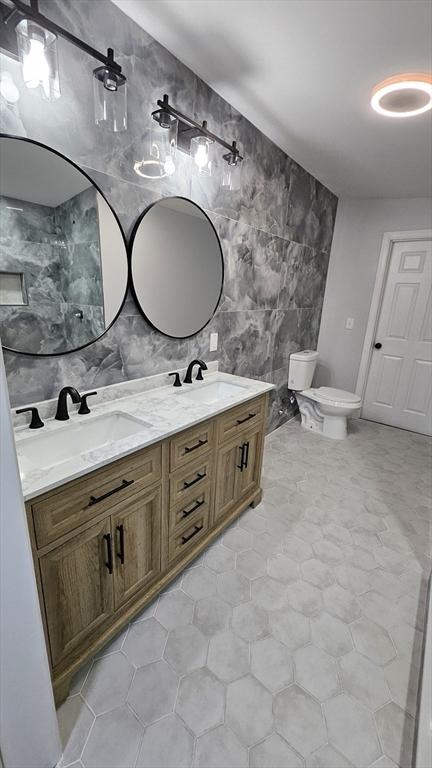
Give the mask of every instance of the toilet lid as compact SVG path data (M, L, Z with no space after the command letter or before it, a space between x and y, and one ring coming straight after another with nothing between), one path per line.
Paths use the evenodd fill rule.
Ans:
M347 403L356 403L361 402L361 398L357 395L353 393L339 389L335 388L327 387L320 387L314 390L316 393L325 400L336 402Z

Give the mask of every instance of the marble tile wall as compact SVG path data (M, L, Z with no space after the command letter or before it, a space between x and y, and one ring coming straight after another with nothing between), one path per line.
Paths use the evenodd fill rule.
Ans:
M102 386L181 367L195 354L207 360L219 359L222 370L273 381L277 387L271 406L270 428L282 422L291 411L287 389L287 368L290 351L316 346L337 201L334 195L273 143L235 109L108 0L40 0L41 11L102 51L112 44L128 79L128 132L114 135L94 125L91 72L96 63L64 41L59 42L62 96L56 103L42 102L37 94L21 87L18 64L2 57L2 63L11 73L20 89L20 100L14 107L0 102L2 130L39 140L72 158L98 184L117 213L127 238L138 215L149 203L166 195L183 195L196 201L210 214L222 240L226 271L223 298L216 314L208 326L194 338L180 342L163 336L147 325L129 296L117 321L101 340L81 351L55 358L30 358L6 353L5 359L12 403L17 405L54 396L65 383L84 388ZM200 120L207 119L210 129L238 142L245 156L241 192L226 192L220 188L221 156L214 158L214 176L207 178L196 176L189 157L179 154L175 176L156 181L141 179L133 170L134 163L141 158L150 136L150 114L163 94L167 92L173 105ZM219 332L219 350L209 354L209 333Z
M25 294L23 306L0 305L0 323L2 342L7 347L25 352L36 352L40 354L60 353L68 349L78 347L101 335L105 328L101 273L98 208L95 188L90 187L55 207L0 196L0 271L23 273Z

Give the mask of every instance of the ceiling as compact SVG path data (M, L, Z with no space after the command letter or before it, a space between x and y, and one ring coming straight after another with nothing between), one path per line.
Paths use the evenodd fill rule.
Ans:
M2 138L0 142L0 157L1 177L0 194L8 197L41 205L52 207L60 205L91 186L90 180L59 155L29 142L24 142L18 139Z
M390 119L378 115L368 106L371 89L380 80L403 71L432 71L432 3L424 0L112 0L126 13L196 73L285 151L338 195L354 197L410 197L431 196L431 159L432 111L410 119Z

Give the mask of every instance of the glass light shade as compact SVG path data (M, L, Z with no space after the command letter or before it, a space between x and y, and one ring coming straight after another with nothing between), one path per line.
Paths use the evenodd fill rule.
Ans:
M242 165L241 161L234 165L235 164L230 165L225 160L222 171L222 188L228 191L239 191L241 188L241 169Z
M16 25L16 30L19 55L22 67L22 74L25 85L32 89L40 87L45 98L49 100L53 100L60 97L60 91L57 48L57 36L30 19L23 19Z
M19 99L20 94L11 74L5 70L0 73L0 93L6 101L10 104L15 104Z
M201 175L211 176L212 171L211 148L213 142L204 136L199 136L191 139L191 152L197 172Z
M159 164L163 172L162 176L170 176L174 174L176 167L175 163L177 146L178 120L174 118L170 118L168 127L162 127L157 121L153 120L151 125L150 146L150 157Z
M127 84L124 78L112 72L107 67L100 67L94 70L93 84L94 96L95 124L105 126L111 131L116 133L127 130Z

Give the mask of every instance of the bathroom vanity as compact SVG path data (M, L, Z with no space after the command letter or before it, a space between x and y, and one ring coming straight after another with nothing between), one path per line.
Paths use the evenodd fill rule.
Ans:
M82 470L74 467L73 460L61 462L45 473L24 470L23 482L30 533L56 701L66 698L72 675L184 569L207 545L249 505L255 506L261 499L260 481L268 396L271 385L215 372L202 383L185 384L179 392L167 386L137 396L99 405L89 417L72 416L70 424L50 424L36 436L20 433L17 444L22 472L38 444L43 455L43 442L62 434L65 442L78 429L84 442L85 426L94 430L98 420L117 419L117 427L135 413L147 413L147 427L170 409L170 425L150 429L110 443L108 452L89 451L87 466Z

